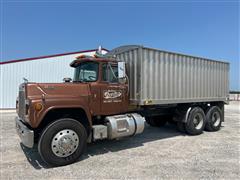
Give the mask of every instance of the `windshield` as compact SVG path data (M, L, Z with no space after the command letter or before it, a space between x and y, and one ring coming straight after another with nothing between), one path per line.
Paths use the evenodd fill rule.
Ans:
M75 68L74 78L73 81L88 82L93 82L97 81L98 77L98 63L94 62L83 62L85 63L81 63L78 67Z

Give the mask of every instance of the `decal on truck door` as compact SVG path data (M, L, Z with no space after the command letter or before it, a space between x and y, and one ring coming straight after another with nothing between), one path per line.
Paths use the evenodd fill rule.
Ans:
M104 90L103 93L103 102L105 103L118 102L122 102L122 91L120 90Z

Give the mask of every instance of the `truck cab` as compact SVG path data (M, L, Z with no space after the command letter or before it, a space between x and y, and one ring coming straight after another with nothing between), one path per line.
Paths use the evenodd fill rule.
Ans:
M24 145L31 149L36 141L38 144L38 150L43 160L50 164L57 165L64 165L74 162L82 154L87 142L95 141L101 139L112 139L137 134L142 132L144 128L144 118L138 114L128 113L129 99L129 89L127 77L125 71L125 63L117 61L115 59L80 56L69 65L74 68L74 75L73 80L66 78L64 83L37 83L27 82L20 85L19 90L19 96L16 104L18 116L16 122L17 131Z
M73 79L73 83L83 83L89 85L89 91L90 97L89 106L91 113L91 115L96 116L117 114L122 113L127 111L128 107L129 98L128 97L128 85L125 78L125 63L119 62L113 59L93 58L81 58L78 60L76 60L71 63L71 67L75 68L74 78ZM123 71L119 74L123 75L120 78L118 71Z

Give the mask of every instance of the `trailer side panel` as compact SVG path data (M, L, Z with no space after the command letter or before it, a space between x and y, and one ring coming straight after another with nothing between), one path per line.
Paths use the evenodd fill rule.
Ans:
M120 48L120 51L113 51L118 60L122 60L127 62L130 82L130 101L132 104L145 105L164 104L181 103L200 102L223 101L227 100L229 89L228 85L229 83L229 63L197 57L170 52L138 46L130 47L126 48Z

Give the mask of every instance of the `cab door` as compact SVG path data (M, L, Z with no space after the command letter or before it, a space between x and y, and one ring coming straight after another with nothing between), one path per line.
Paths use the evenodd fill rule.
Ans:
M101 69L102 71L101 76L102 79L100 83L101 88L100 89L100 97L101 95L100 106L101 114L108 115L113 114L117 114L126 112L128 108L128 95L127 84L125 83L120 83L118 77L118 68L117 63L111 63L107 62L109 63L102 63L102 67Z
M74 78L76 81L80 81L82 83L88 84L89 88L89 94L88 99L90 112L93 116L98 115L101 113L100 108L100 99L101 99L100 95L100 91L101 89L99 83L99 76L100 68L99 62L89 61L84 61L76 68Z

